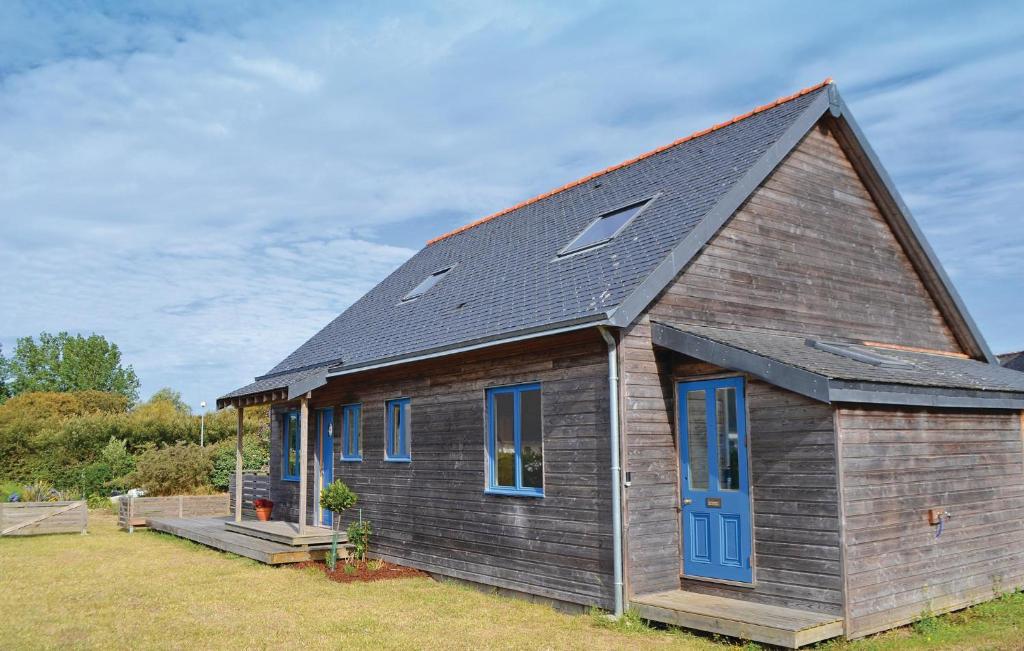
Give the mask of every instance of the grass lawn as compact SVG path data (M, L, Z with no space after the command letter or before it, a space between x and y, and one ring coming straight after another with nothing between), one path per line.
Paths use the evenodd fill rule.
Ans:
M399 649L430 648L473 649L705 649L748 648L677 630L652 629L629 617L614 626L595 616L566 616L547 607L491 595L459 585L418 578L354 584L333 583L316 571L269 567L154 532L117 532L113 516L92 513L89 534L0 539L0 649L132 647L186 649L292 648ZM1018 594L973 609L863 641L826 645L828 649L884 650L897 649L1020 649L1024 635L1024 595Z

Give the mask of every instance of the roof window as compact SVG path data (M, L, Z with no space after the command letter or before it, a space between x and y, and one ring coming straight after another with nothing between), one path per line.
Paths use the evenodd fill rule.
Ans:
M428 291L444 278L454 267L453 265L437 270L429 275L401 299L402 302L407 302L415 299L421 296Z
M902 359L880 354L873 351L867 351L860 347L855 347L851 344L834 342L828 343L810 339L805 342L810 347L853 360L864 363L884 368L900 368L905 369L914 368L913 364Z
M650 200L646 200L604 214L592 222L573 240L559 252L558 256L564 256L601 245L613 239L646 207Z

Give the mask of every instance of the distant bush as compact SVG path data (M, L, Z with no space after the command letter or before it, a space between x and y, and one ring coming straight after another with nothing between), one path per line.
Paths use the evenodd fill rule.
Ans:
M213 466L209 449L193 444L178 443L170 446L149 448L137 457L135 470L128 475L127 481L133 486L143 488L150 496L211 493L209 479Z
M213 466L210 476L210 483L215 489L228 490L230 478L236 471L235 440L224 440L210 447ZM243 458L243 470L250 471L256 471L260 470L269 464L269 448L256 437L248 436L243 438L242 454Z

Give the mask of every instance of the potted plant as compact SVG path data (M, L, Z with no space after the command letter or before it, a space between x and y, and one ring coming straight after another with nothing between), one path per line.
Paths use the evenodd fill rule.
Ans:
M258 521L269 521L271 518L272 511L274 504L271 500L263 498L258 498L253 500L253 505Z

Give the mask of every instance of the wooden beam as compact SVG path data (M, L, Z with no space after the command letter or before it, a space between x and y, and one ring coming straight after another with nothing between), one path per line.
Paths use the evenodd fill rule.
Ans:
M244 409L240 406L236 408L237 414L237 429L235 459L235 521L240 523L242 519L243 493L243 443L244 421Z
M308 394L301 398L300 419L300 443L299 468L300 472L299 493L299 535L305 534L306 528L307 496L307 487L308 483L307 475L309 405L309 398Z

